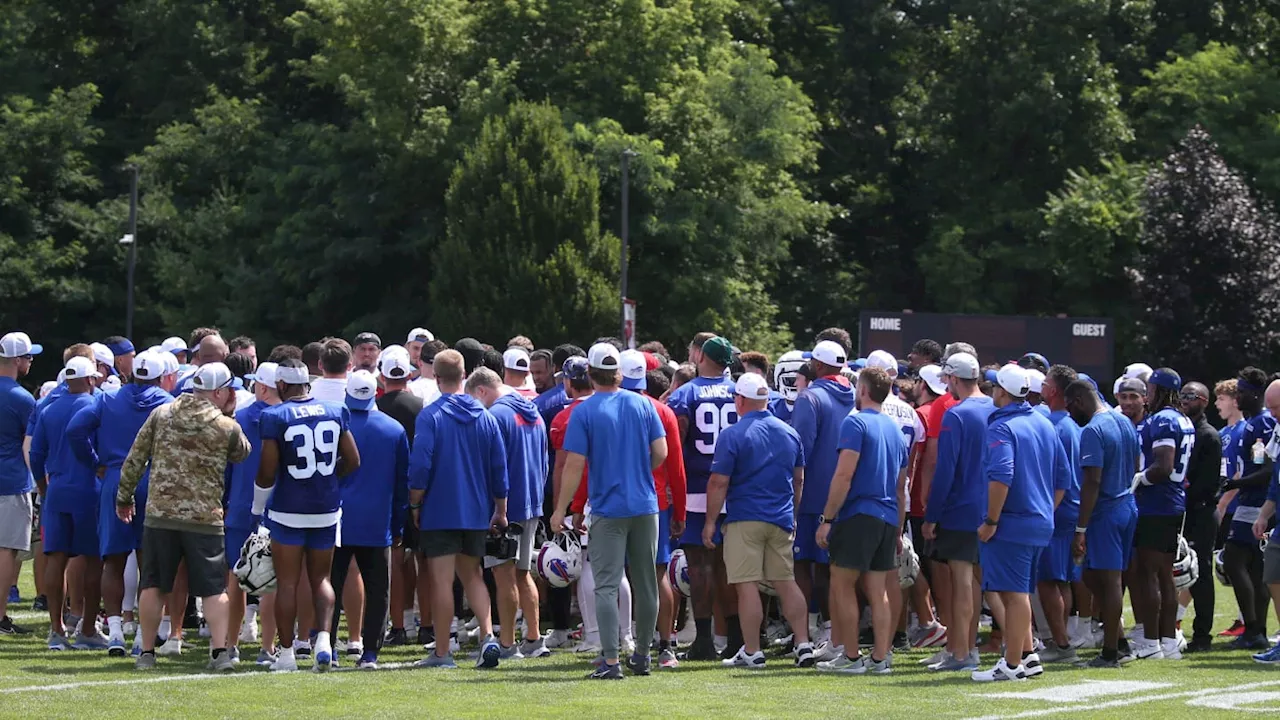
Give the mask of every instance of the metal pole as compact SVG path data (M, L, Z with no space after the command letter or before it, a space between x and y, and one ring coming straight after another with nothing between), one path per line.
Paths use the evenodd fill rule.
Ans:
M621 167L621 228L620 281L621 301L620 305L621 321L621 338L625 340L626 332L626 301L628 297L628 256L629 234L629 167L631 158L638 154L628 148L622 152Z
M128 233L132 240L129 244L127 267L127 302L125 336L129 338L133 338L134 296L134 285L136 258L137 232L137 214L139 170L137 165L131 165L130 205L129 216L129 228Z

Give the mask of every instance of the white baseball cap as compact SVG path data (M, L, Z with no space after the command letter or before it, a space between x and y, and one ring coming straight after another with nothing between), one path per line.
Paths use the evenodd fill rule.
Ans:
M1025 368L1029 381L1029 391L1038 394L1042 394L1043 390L1043 384L1046 378L1045 374L1034 368Z
M348 375L346 394L346 404L349 409L367 411L372 409L376 404L377 382L375 376L366 370L358 370Z
M166 365L164 357L160 354L149 351L145 351L134 358L133 367L133 377L144 380L156 380L166 374Z
M530 358L529 353L522 348L516 347L510 347L503 354L503 366L504 368L521 372L529 372L530 368Z
M115 357L112 351L105 344L98 342L90 343L90 347L93 353L95 361L110 367L114 365Z
M620 355L620 367L622 375L621 386L625 389L641 391L647 389L647 366L644 354L637 350L625 350Z
M616 347L609 343L598 343L591 346L588 353L588 362L590 367L594 369L611 370L619 370L621 364L620 353Z
M941 369L943 375L949 375L960 379L975 380L979 377L980 367L977 360L972 354L961 352L954 354L944 362Z
M250 380L267 386L274 390L276 386L278 364L271 362L263 362L258 364L254 373L246 376Z
M762 376L755 373L743 373L735 384L735 392L739 395L750 400L756 401L769 399L769 388L766 379ZM819 360L824 363L827 361Z
M883 370L888 374L890 378L896 378L898 371L898 363L895 357L887 351L883 350L875 350L867 356L866 368L878 368Z
M305 385L310 384L310 376L306 366L291 366L280 364L276 369L276 377L277 383L283 383L293 385Z
M410 331L407 336L406 343L415 342L430 342L436 338L431 332L424 328L418 327Z
M1150 365L1140 362L1136 362L1126 366L1123 376L1126 379L1136 378L1144 381L1144 383L1149 380L1154 371Z
M810 355L814 359L827 365L835 367L844 367L847 361L847 354L841 346L833 341L821 341L815 345Z
M1030 390L1030 378L1027 370L1013 363L1002 366L997 373L997 383L1007 392L1017 398L1024 398Z
M942 369L937 364L929 364L921 367L918 372L920 376L926 383L930 389L935 395L942 396L946 395L948 391L947 384L943 377Z
M89 378L98 378L103 376L98 371L94 361L81 356L74 356L68 360L63 370L63 379L67 380Z
M164 364L164 375L172 375L178 373L181 367L177 360L176 356L172 353L161 350L159 354L163 360Z
M112 375L105 378L101 385L105 389L119 389L122 385L119 376Z
M28 355L36 355L41 354L43 349L41 345L32 343L29 336L22 332L11 332L0 338L0 358L16 358Z
M186 341L179 337L174 336L166 339L161 343L160 347L165 351L173 353L180 352L186 352L190 349L186 346Z
M393 345L384 349L378 360L378 369L382 376L394 380L406 380L411 377L414 371L407 348L399 345Z
M58 386L58 380L50 380L43 382L39 389L39 398L42 399Z
M213 391L230 387L234 380L234 376L226 365L218 362L201 365L195 373L192 379L192 386L194 390Z

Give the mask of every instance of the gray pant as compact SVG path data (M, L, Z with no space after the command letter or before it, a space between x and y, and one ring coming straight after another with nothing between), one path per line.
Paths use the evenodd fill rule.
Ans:
M595 597L597 620L604 658L616 661L619 652L618 589L628 562L636 571L631 577L637 651L645 655L656 628L658 600L655 566L658 530L658 514L624 518L594 518L589 533L589 557L596 584Z

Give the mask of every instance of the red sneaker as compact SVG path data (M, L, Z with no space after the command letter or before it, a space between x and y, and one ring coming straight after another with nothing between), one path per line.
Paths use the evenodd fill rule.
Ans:
M1219 636L1228 637L1239 637L1244 634L1245 627L1242 621L1237 619L1229 628L1219 633Z

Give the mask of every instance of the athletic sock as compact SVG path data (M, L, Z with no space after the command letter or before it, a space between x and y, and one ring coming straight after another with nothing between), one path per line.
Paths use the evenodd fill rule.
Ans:
M227 648L213 648L211 651L211 658L216 659L227 652Z
M158 636L167 640L169 637L171 630L171 624L169 616L163 616L162 618L157 632Z
M1179 605L1176 612L1176 621L1182 621L1187 612L1187 606Z
M123 640L122 619L120 616L111 616L107 618L108 628L108 635L110 639L118 639Z
M712 640L713 631L712 630L712 618L701 619L695 618L695 625L696 633L695 642L702 640Z
M332 649L330 641L330 633L327 631L320 631L316 633L314 645L314 649L316 653L327 652L332 654Z
M415 612L411 609L403 611L402 624L400 627L403 629L414 627L415 623Z
M726 617L726 622L728 626L728 644L731 649L742 647L744 643L743 635L740 623L739 615L735 614Z
M1115 661L1118 659L1118 650L1104 647L1101 651L1101 655L1104 660Z

